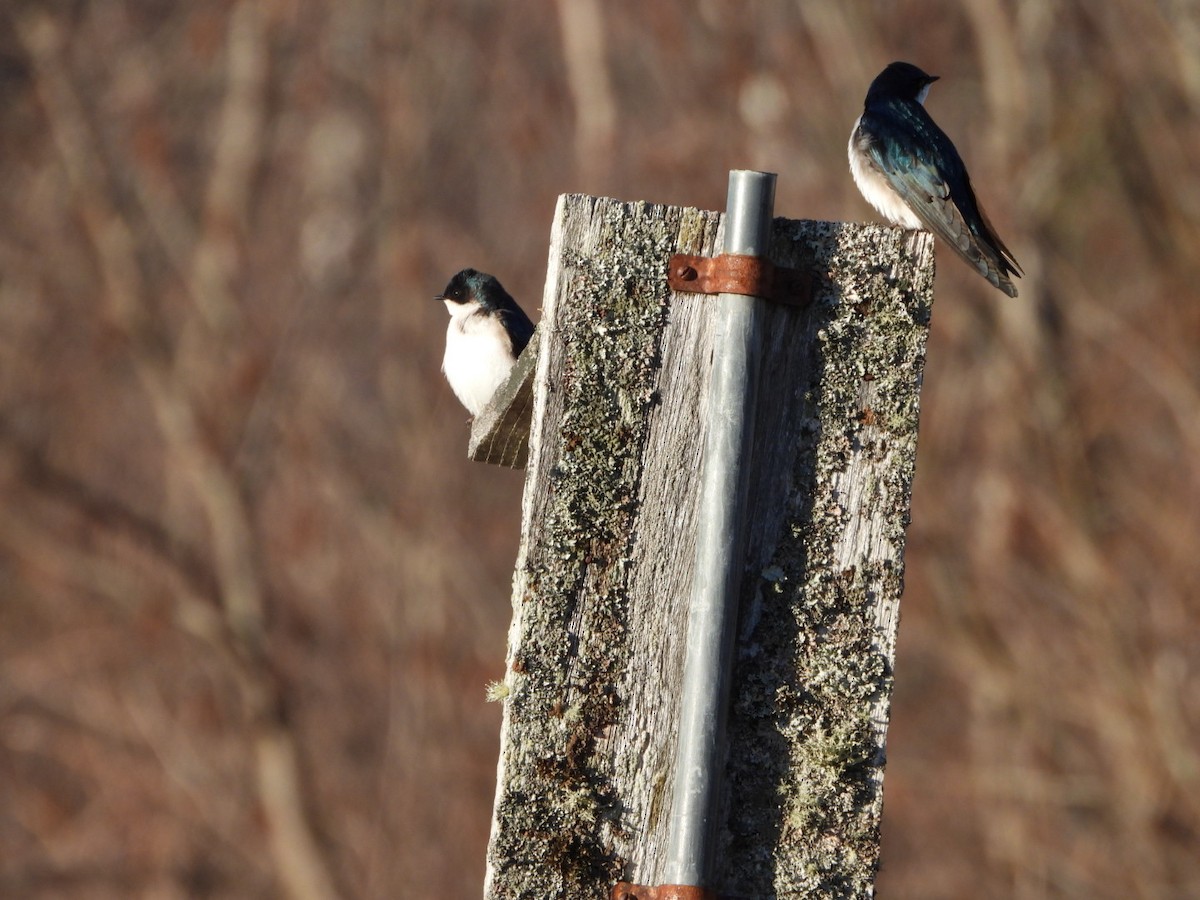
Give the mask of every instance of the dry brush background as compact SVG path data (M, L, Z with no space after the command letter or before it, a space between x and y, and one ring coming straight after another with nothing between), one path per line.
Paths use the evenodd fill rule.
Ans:
M844 144L870 78L891 59L908 59L941 76L927 104L967 158L983 201L1028 274L1011 302L943 252L926 379L886 791L881 896L899 898L1179 898L1200 896L1200 58L1200 11L1192 0L1054 0L703 2L411 0L4 3L0 12L0 897L478 897L494 779L499 709L484 702L484 683L501 676L522 477L465 461L466 416L438 375L445 314L429 297L466 264L495 272L537 318L554 197L573 191L720 209L729 167L779 171L778 213L795 218L870 219L847 174Z

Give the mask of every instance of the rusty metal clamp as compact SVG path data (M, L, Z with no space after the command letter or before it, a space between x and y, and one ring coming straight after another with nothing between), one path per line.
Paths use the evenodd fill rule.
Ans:
M668 283L674 291L710 294L725 293L759 297L790 306L805 307L812 301L812 278L808 273L801 270L777 266L764 257L725 253L715 257L708 257L686 254L675 254L671 256L668 269Z

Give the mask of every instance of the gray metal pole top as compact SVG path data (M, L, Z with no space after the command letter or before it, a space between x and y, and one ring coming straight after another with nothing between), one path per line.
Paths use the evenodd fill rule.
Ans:
M690 612L676 763L676 776L666 874L668 884L704 886L713 873L713 852L724 760L724 733L744 550L745 495L758 380L760 298L723 294L716 302L719 320L709 398L696 563ZM729 173L724 252L765 257L769 247L776 175L737 169Z

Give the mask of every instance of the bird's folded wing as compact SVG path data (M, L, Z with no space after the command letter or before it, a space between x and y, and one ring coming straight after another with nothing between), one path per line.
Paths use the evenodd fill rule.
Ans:
M983 241L977 239L972 234L961 212L951 198L950 188L934 166L917 154L906 154L903 159L897 159L883 150L880 143L874 141L866 151L871 162L929 230L946 242L993 285L1015 297L1015 289L1006 274L1012 269L1003 258Z
M514 356L519 356L533 335L535 327L526 314L519 307L511 310L502 310L501 314L506 324Z

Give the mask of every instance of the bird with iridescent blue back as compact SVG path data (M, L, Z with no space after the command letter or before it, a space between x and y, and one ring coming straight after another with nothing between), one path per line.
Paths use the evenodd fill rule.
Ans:
M478 415L507 378L514 364L534 333L534 324L494 276L469 268L457 273L435 299L444 302L450 316L442 368L455 394L473 416Z
M965 167L953 144L922 106L932 83L938 79L908 62L892 62L874 79L867 93L863 112L852 129L848 150L852 176L864 198L892 223L908 229L925 228L943 240L994 286L1014 298L1018 293L1009 275L1023 274L1013 255L997 235L977 199Z

